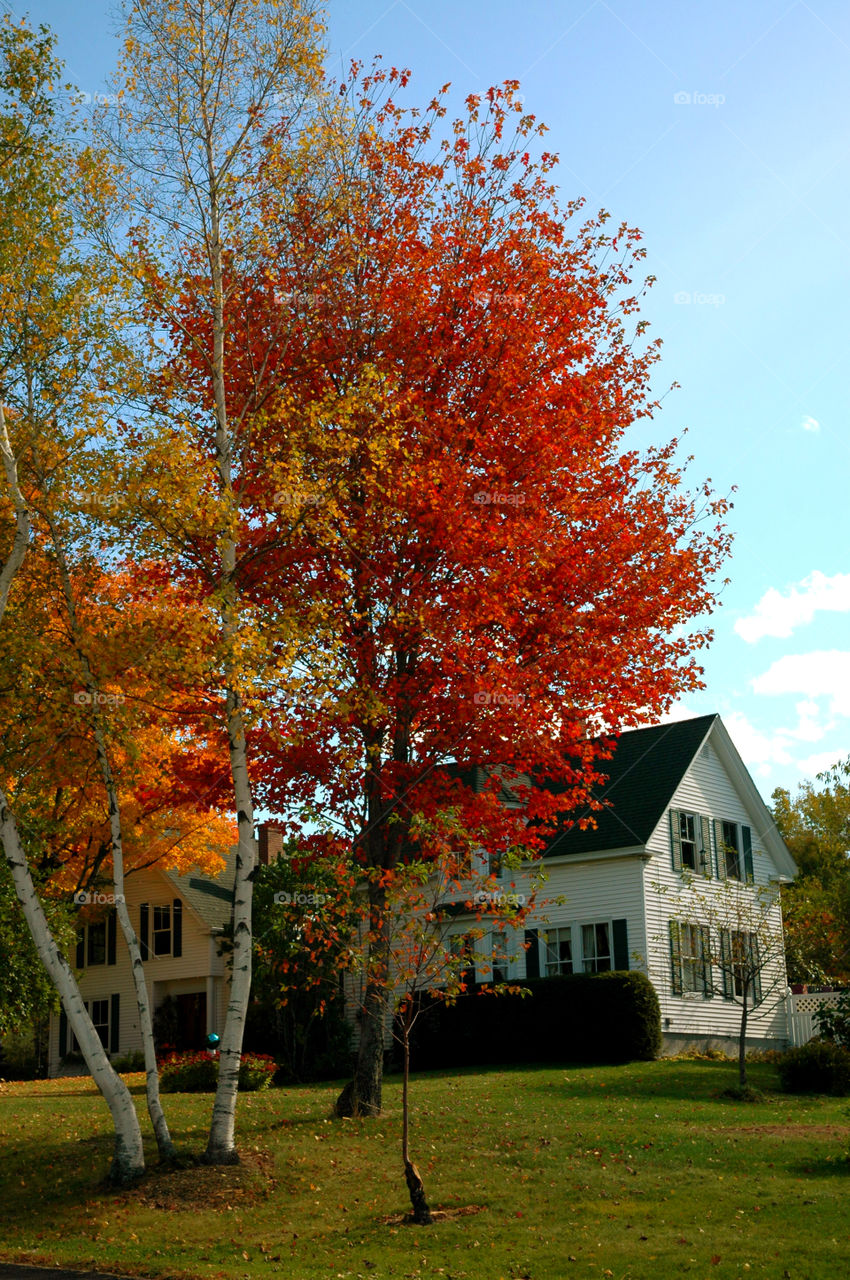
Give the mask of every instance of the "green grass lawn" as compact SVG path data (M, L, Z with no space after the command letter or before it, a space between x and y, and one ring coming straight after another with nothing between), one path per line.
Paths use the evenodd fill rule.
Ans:
M325 1085L244 1095L239 1104L239 1138L244 1164L232 1169L188 1168L166 1175L154 1170L134 1192L110 1192L101 1185L111 1148L108 1111L87 1080L0 1084L0 1258L171 1277L417 1277L478 1280L559 1280L588 1276L661 1280L685 1274L713 1280L746 1277L845 1280L850 1272L850 1106L845 1099L789 1097L776 1092L775 1070L761 1063L752 1068L753 1083L771 1093L764 1104L734 1103L717 1095L735 1076L731 1062L662 1061L617 1067L512 1069L426 1075L415 1078L413 1150L433 1206L448 1212L430 1228L412 1227L402 1220L409 1206L399 1158L400 1083L393 1077L386 1082L384 1118L345 1122L330 1117L337 1086ZM197 1154L203 1147L212 1099L204 1095L170 1095L165 1100L173 1132L184 1148ZM141 1076L132 1077L138 1107L144 1109Z

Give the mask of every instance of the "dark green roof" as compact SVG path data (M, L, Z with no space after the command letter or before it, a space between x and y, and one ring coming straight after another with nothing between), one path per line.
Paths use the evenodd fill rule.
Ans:
M612 759L598 762L597 767L608 779L592 788L592 795L606 806L596 812L589 806L568 815L573 824L556 836L546 851L546 856L604 851L645 845L668 807L676 790L716 719L715 714L622 733L617 740ZM593 818L596 827L581 829L578 824L582 818Z

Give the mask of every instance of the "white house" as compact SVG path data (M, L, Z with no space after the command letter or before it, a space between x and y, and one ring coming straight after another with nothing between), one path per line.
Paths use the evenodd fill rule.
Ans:
M224 957L220 953L219 940L231 917L235 861L231 856L221 876L216 879L196 872L180 875L154 866L126 876L125 893L129 913L140 941L150 1008L155 1012L168 996L176 1001L178 1048L203 1048L207 1033L222 1030L228 978ZM78 974L79 990L105 1047L114 1056L142 1050L136 998L129 957L108 893L95 896L90 920L79 928L76 952L70 958ZM66 1055L78 1049L63 1013L51 1019L48 1074L57 1074Z
M622 733L613 758L598 765L609 778L594 793L606 808L569 815L576 821L550 842L541 864L548 878L534 891L531 867L501 873L502 886L533 904L522 936L493 932L493 966L478 964L477 981L503 980L614 969L643 969L656 988L661 1006L665 1053L696 1044L731 1048L741 1024L740 983L728 961L762 948L763 968L757 979L765 994L764 1003L749 1013L748 1044L779 1048L788 1042L779 884L794 878L796 866L719 716L711 715ZM581 829L577 820L592 815L596 827ZM453 927L462 932L462 918Z

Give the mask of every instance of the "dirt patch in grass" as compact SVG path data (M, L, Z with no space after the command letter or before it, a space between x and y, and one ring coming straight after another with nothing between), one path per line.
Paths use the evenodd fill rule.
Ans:
M486 1211L485 1206L477 1205L468 1205L444 1209L431 1209L431 1215L434 1222L452 1220L472 1216ZM386 1216L379 1219L382 1224L395 1227L414 1225L413 1217L411 1213Z
M152 1168L137 1187L125 1193L125 1200L148 1208L176 1211L226 1210L268 1198L278 1183L273 1174L273 1158L266 1152L248 1152L243 1154L238 1165L212 1166L199 1163L187 1168Z
M757 1136L776 1137L788 1140L797 1139L835 1141L846 1141L850 1135L850 1126L805 1124L769 1124L765 1125L746 1125L736 1126L736 1133L752 1134Z

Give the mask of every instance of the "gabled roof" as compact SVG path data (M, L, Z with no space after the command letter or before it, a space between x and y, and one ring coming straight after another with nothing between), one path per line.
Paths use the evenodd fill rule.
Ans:
M544 853L546 857L608 851L645 846L668 809L678 786L708 738L740 797L781 879L794 879L797 867L772 817L718 714L714 714L621 733L611 759L598 762L597 767L608 779L593 789L593 796L606 807L595 812L590 806L569 815L575 825L557 835ZM581 818L593 818L596 827L580 829Z
M217 878L206 875L197 870L183 875L168 871L164 873L187 903L210 929L217 930L225 927L231 921L235 879L236 849L228 853L222 873Z
M719 717L709 715L657 726L623 732L618 739L612 759L598 761L596 766L608 779L591 790L594 798L607 806L600 811L588 806L569 815L575 825L556 836L546 851L546 856L632 848L646 844L669 805L677 788ZM583 818L592 818L596 826L583 829L578 825Z

